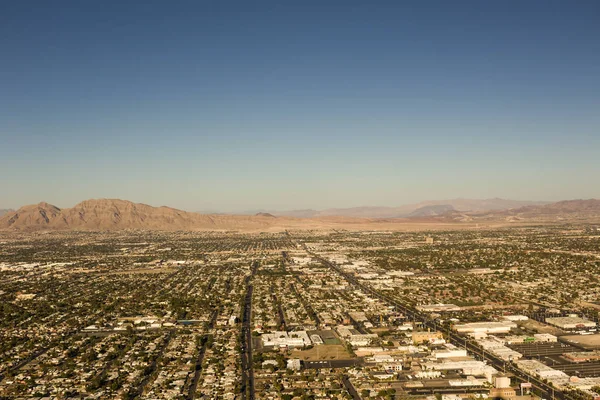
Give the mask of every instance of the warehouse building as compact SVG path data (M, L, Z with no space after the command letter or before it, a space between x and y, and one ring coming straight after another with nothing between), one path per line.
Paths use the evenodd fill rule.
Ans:
M585 318L580 317L576 315L571 315L566 317L556 317L546 318L546 323L557 327L566 330L585 329L594 328L598 325L596 323Z
M509 333L512 328L517 328L517 324L513 322L509 321L500 321L498 322L478 322L455 325L454 328L457 332L462 333L487 333L485 334L494 333Z

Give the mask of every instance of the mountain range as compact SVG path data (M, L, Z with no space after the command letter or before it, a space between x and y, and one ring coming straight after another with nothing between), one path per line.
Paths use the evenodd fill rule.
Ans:
M62 209L44 202L34 205L25 206L16 211L10 212L0 218L0 229L39 230L107 230L130 229L168 230L227 229L253 229L268 228L269 224L262 221L269 217L217 215L206 215L187 212L168 207L156 207L115 199L85 200L71 208Z
M0 217L10 212L14 211L15 210L9 209L0 209Z
M403 205L395 207L380 207L368 206L348 208L334 208L317 211L311 209L284 211L278 212L274 211L270 211L271 214L279 216L287 216L301 218L311 218L327 216L340 216L364 218L399 218L415 216L428 212L434 212L437 206L444 206L440 210L449 211L450 207L456 211L467 212L482 212L496 210L501 210L517 208L521 207L548 204L548 202L534 201L521 201L497 198L487 199L467 199L459 198L457 199L426 201L418 203Z
M442 225L453 228L473 224L487 223L496 224L584 221L597 223L600 219L600 200L574 200L545 204L531 204L515 208L467 211L459 210L470 200L449 201L450 204L428 204L419 206L404 217L363 218L340 215L319 215L308 218L301 218L261 213L254 215L209 215L183 211L168 207L157 207L115 199L96 199L83 201L71 208L62 209L44 202L38 204L25 206L15 211L11 211L0 217L0 229L31 231L36 230L115 230L136 229L173 231L178 230L206 230L267 231L271 230L336 228L359 229L434 229ZM510 201L496 199L486 201L493 205Z

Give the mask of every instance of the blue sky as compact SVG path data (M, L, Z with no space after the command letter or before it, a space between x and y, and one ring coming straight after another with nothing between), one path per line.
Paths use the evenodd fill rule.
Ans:
M427 199L496 197L543 200L600 197L600 14L599 1L502 1L328 2L140 1L66 2L3 2L0 15L0 207L15 207L44 200L65 208L87 198L122 198L154 205L168 205L189 210L239 211L244 210L344 207L366 205L398 205Z

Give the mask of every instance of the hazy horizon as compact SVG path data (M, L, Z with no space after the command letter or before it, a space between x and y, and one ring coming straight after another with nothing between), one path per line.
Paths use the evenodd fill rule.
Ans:
M363 2L283 4L279 3L129 2L74 3L58 2L6 3L0 16L0 186L0 208L14 208L43 201L65 208L89 198L119 198L156 206L165 205L190 211L211 210L219 211L320 209L365 206L395 206L429 200L461 198L549 201L600 197L598 150L600 146L600 3L595 1L567 2L453 2L431 1L410 3L382 2L375 5Z
M208 214L212 213L217 214L252 214L260 212L277 212L281 213L299 211L319 211L355 209L366 208L395 208L407 206L418 205L424 203L435 203L444 204L444 202L450 202L458 200L475 201L502 200L520 202L528 202L542 204L552 203L558 201L581 200L589 200L587 199L561 199L553 201L521 199L495 198L478 199L461 197L456 198L440 199L424 199L413 202L409 202L392 204L366 204L343 207L311 208L277 209L260 207L256 208L224 209L209 209L205 208L195 209L188 209L180 208L184 211ZM164 206L174 208L178 208L168 204L161 204L144 201L139 201L123 198L112 198L100 197L98 198L82 199L72 204L57 204L50 201L42 200L13 207L8 207L0 205L0 210L16 210L22 207L42 203L47 203L62 209L71 208L84 201L91 200L120 200L129 201L139 204L145 204L154 207L160 207Z

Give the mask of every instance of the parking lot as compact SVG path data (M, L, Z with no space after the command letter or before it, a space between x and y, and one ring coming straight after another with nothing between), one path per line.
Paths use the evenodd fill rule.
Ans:
M343 360L309 361L304 361L304 368L308 369L337 368L344 368L363 365L363 361L360 359L346 359L348 360Z
M600 361L593 361L595 362L576 363L560 364L556 364L551 367L564 372L570 375L574 375L580 377L596 377L600 376Z
M534 343L512 344L507 346L520 353L525 357L530 358L553 356L561 355L565 353L579 351L576 347L567 344L555 342L557 343Z
M600 334L584 335L568 335L559 337L559 341L587 350L591 350L600 349Z

